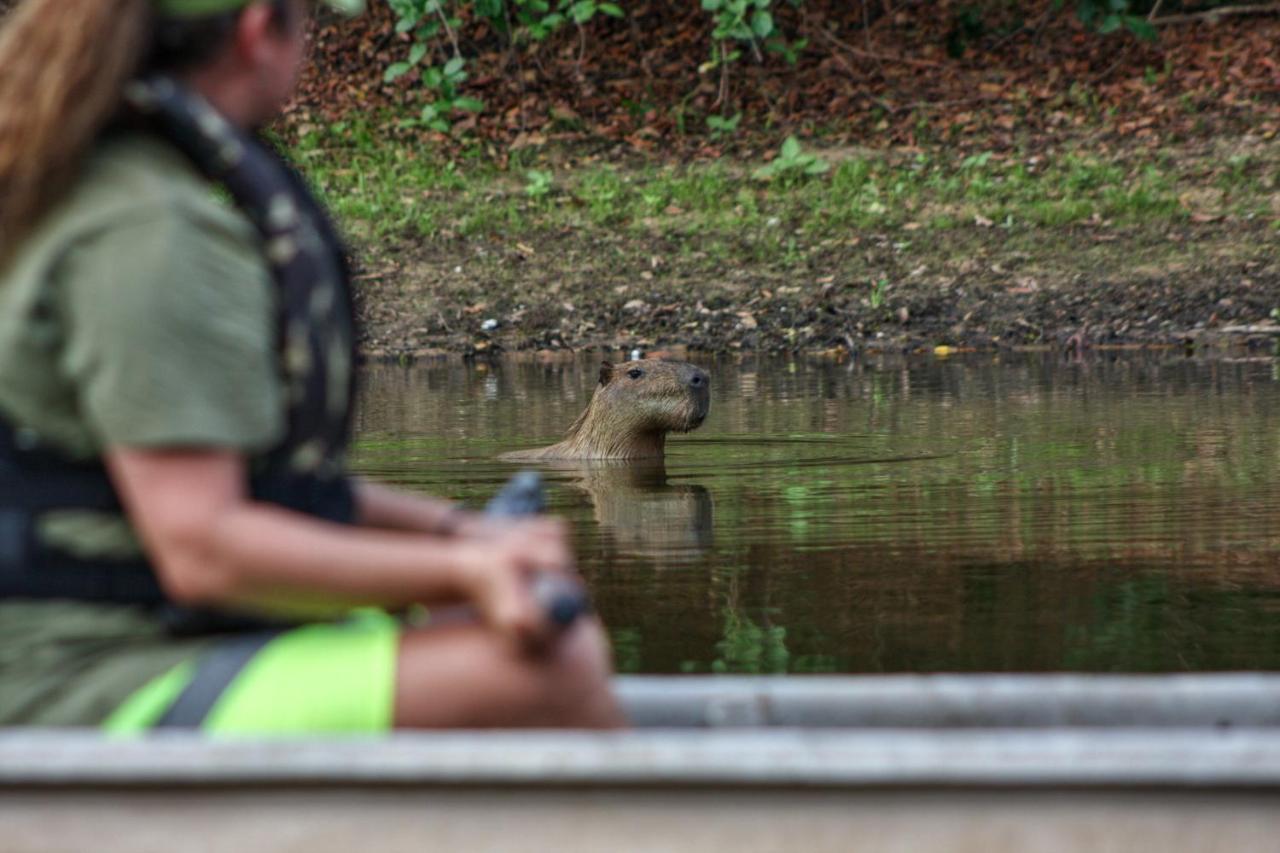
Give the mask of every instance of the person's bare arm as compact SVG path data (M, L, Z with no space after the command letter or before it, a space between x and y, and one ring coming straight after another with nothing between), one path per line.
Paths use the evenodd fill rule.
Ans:
M426 532L441 535L453 535L469 514L455 503L425 496L414 495L361 479L353 480L359 525L395 530Z
M548 517L511 518L493 519L480 512L468 510L455 503L435 498L400 491L372 482L356 479L354 485L359 524L391 530L424 532L442 536L492 538L519 528L528 535L562 540L567 529L561 520Z
M167 594L182 604L249 605L271 609L366 604L395 607L411 603L472 601L491 625L520 638L535 638L548 628L524 584L531 571L562 571L572 563L565 540L513 530L510 535L480 540L351 527L321 521L276 506L254 502L245 494L245 462L236 452L213 450L150 450L115 448L106 453L107 465L128 512L145 545Z

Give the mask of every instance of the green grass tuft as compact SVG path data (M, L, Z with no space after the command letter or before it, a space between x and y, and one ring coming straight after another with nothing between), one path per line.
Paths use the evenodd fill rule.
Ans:
M808 244L846 237L851 231L896 229L908 224L916 233L995 225L1011 229L1060 228L1087 221L1121 224L1170 224L1184 220L1190 212L1181 200L1189 188L1216 188L1223 209L1204 211L1215 215L1274 216L1270 200L1276 166L1249 154L1226 158L1215 175L1179 173L1178 159L1160 151L1109 157L1082 151L1048 155L979 153L961 157L943 146L907 156L888 152L823 157L832 167L799 180L758 180L759 163L726 161L628 167L594 160L565 167L539 161L525 152L512 156L505 170L479 148L450 158L406 141L390 123L369 120L308 132L290 152L352 234L367 241L399 238L430 239L448 232L468 236L498 236L507 240L569 230L602 240L619 233L663 234L711 257L782 263L798 262Z

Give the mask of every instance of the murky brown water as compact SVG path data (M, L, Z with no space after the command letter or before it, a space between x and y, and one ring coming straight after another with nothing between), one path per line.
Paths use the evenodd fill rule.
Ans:
M846 672L1021 670L1162 671L1280 667L1280 363L1269 361L1194 361L1171 355L1105 358L1074 365L1043 355L835 364L776 360L700 361L713 375L712 415L699 432L670 439L666 467L547 468L552 509L573 521L580 564L626 672ZM585 404L594 382L596 359L567 364L436 365L367 369L355 467L366 474L479 505L517 468L494 459L499 451L554 441Z

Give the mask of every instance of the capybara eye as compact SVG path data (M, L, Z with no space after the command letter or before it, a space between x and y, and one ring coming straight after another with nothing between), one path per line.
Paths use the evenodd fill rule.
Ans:
M628 371L628 377L632 379L640 379L643 375L643 371L639 369L634 368Z

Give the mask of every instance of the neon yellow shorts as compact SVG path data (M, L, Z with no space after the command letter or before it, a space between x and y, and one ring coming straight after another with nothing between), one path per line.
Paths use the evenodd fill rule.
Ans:
M373 733L387 731L392 725L400 623L382 613L364 613L343 623L309 625L288 631L271 639L255 654L218 697L200 727L201 732L218 735L296 735L326 733ZM188 661L172 669L136 690L103 724L104 731L117 734L144 733L156 724L192 680L198 661Z

